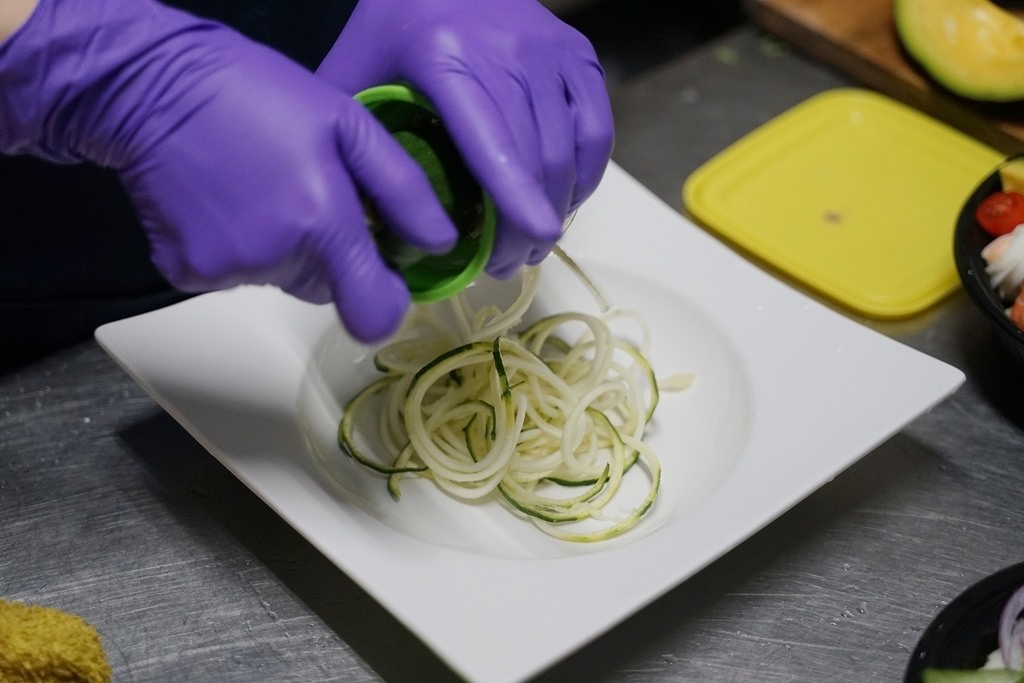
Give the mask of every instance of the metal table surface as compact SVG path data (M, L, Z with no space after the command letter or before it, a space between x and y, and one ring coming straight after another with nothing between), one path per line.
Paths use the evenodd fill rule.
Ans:
M443 681L455 678L427 649L208 455L91 341L0 375L0 596L58 607L82 616L101 632L118 681ZM931 311L903 323L864 323L965 370L968 381L959 391L728 554L545 674L538 681L898 681L922 631L941 607L976 579L1024 558L1024 402L1019 398L1022 376L961 292ZM746 26L685 56L613 88L618 128L615 159L671 205L681 209L680 186L687 175L727 144L806 97L846 82L842 77L785 49Z

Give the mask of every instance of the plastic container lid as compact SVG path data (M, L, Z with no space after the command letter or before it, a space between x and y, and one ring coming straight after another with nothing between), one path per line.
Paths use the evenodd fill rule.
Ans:
M856 312L876 318L896 318L914 314L937 302L960 286L951 247L958 212L978 181L1005 155L920 112L872 91L843 87L814 96L772 120L724 150L692 174L683 185L683 203L693 218L737 247Z
M494 205L469 172L429 101L415 90L399 83L372 87L359 93L354 97L370 110L405 149L424 169L442 204L460 232L460 238L452 250L442 255L426 254L404 243L376 219L372 206L368 209L378 246L385 258L405 279L413 301L423 303L438 301L454 295L472 283L482 272L493 250L497 218Z

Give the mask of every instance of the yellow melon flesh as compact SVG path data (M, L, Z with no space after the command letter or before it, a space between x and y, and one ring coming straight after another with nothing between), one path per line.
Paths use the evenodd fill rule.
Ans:
M1002 188L1005 191L1012 191L1024 194L1024 158L1018 157L1005 162L998 170Z
M939 83L956 94L975 100L1006 102L1024 99L1024 21L987 0L894 0L894 16L898 34L908 53Z

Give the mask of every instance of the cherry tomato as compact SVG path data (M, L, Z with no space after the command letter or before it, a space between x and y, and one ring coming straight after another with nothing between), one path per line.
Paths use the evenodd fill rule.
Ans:
M1024 223L1024 194L1010 191L998 191L982 200L975 211L975 217L980 226L988 233L997 236L1011 232L1019 225Z

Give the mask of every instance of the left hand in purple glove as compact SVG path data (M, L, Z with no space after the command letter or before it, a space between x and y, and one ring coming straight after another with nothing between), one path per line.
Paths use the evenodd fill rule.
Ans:
M525 263L540 263L561 236L563 220L595 190L608 163L614 138L612 115L602 71L589 40L557 18L535 0L362 0L317 73L349 93L389 82L405 81L431 99L472 172L494 201L500 217L495 249L486 271L499 278L509 277Z
M370 231L359 192L370 198L400 239L431 254L449 250L457 234L422 170L376 119L350 96L277 53L225 27L149 0L42 0L17 32L0 44L0 153L31 155L63 163L89 161L116 170L151 241L153 261L171 283L185 291L205 291L248 283L273 285L314 304L333 301L348 331L360 341L377 342L396 330L411 300L404 283L382 260Z

